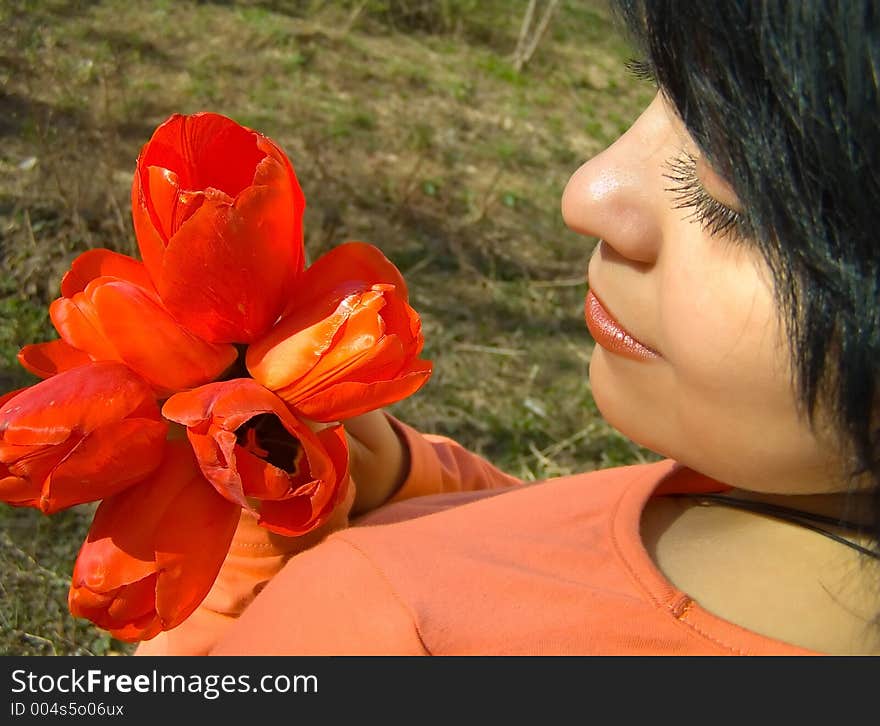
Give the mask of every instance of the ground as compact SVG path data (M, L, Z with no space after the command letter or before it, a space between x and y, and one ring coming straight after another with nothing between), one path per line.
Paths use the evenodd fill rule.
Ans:
M527 1L422 0L210 2L105 0L101 2L0 0L0 339L0 393L34 382L14 361L20 345L55 337L45 311L59 292L59 279L77 253L98 246L136 255L128 202L134 160L156 126L173 112L217 111L272 137L291 158L308 200L304 231L310 259L349 238L378 245L403 271L426 334L425 355L436 363L428 386L392 411L422 430L449 435L527 481L654 458L609 428L596 412L586 373L593 345L583 322L586 265L594 243L565 229L559 211L560 196L570 173L629 126L654 90L627 75L623 64L631 52L600 0L564 0L530 62L519 72L511 63ZM75 555L88 527L92 505L48 517L0 504L0 652L10 654L127 654L132 648L66 613L66 595Z

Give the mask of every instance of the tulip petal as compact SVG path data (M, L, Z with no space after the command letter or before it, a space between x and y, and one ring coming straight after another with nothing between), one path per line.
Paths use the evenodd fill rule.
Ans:
M161 624L153 608L136 615L132 610L143 610L146 603L154 598L157 578L157 574L151 574L144 579L118 589L105 592L96 593L84 587L71 586L68 597L68 606L71 613L76 617L86 618L108 631L119 640L128 641L142 640L152 638L161 631Z
M193 139L188 147L194 155L189 159L189 165L196 173L195 183L199 189L213 187L234 198L250 186L272 183L267 178L256 178L260 165L267 157L269 150L263 142L268 141L264 136L244 127L225 117L214 114L209 120L210 126L206 121L207 113L189 126L198 128L193 133Z
M152 219L160 233L166 240L171 238L185 221L200 207L204 200L204 195L196 193L188 193L180 188L177 174L165 168L150 165L146 170L149 187L149 195L152 208Z
M163 405L162 416L188 427L199 427L215 418L218 424L233 430L257 413L264 413L272 409L261 392L259 384L249 379L235 379L203 385L193 390L178 393L170 397Z
M168 425L162 421L130 418L103 426L81 440L58 465L46 482L40 507L44 513L51 514L76 504L108 497L138 482L155 470L161 461Z
M412 326L409 316L399 308L411 309L395 295L394 291L369 290L344 297L333 314L327 315L327 304L300 308L278 323L269 334L249 347L246 357L247 368L253 377L266 387L278 393L289 403L295 403L299 394L306 395L312 390L324 386L332 378L342 377L368 360L371 368L392 365L398 370L406 364L407 358L418 354L421 347L420 337L405 347L398 335L383 338L387 326L385 316L386 310L393 314L391 322L405 333L410 333ZM392 352L381 346L382 341L394 337L397 347ZM389 360L380 363L377 359L383 356ZM315 317L319 322L310 324Z
M370 291L362 295L349 297L343 303L351 306L352 310L344 325L338 332L332 344L309 373L307 379L299 382L304 389L319 388L324 386L332 379L338 379L372 359L379 352L380 344L389 339L384 337L385 325L378 312L386 305L381 294ZM403 350L398 344L395 353L399 357ZM404 361L398 358L398 365L402 365Z
M47 481L56 467L73 451L82 439L77 436L72 436L66 441L54 446L19 446L1 445L0 450L0 457L7 462L5 469L9 476L0 481L0 499L14 506L27 506L40 509L49 514L48 506L44 508L44 495Z
M256 170L267 154L260 144L262 136L222 116L205 114L196 119L191 119L189 125L191 139L185 150L192 155L187 159L188 165L195 175L193 188L202 189L213 187L234 198L254 183L266 183L255 181Z
M85 435L108 423L133 415L159 420L158 410L152 393L144 381L122 364L106 361L87 364L64 372L21 391L15 396L6 400L0 410L0 438L8 444L25 445L56 444L66 440L74 431Z
M237 379L208 385L172 396L163 406L163 416L188 426L187 432L204 475L224 497L260 514L260 522L274 531L291 535L309 531L324 521L333 507L333 502L344 496L348 462L347 444L342 426L334 425L314 433L294 416L279 398L251 379ZM294 447L289 470L262 458L257 442L238 444L237 431L252 418L269 413L290 436ZM307 499L308 505L294 504L295 500ZM284 502L283 506L270 506L270 502Z
M348 372L340 382L359 382L368 383L378 381L390 380L403 374L415 363L412 348L406 346L399 335L388 335L379 340L368 362L357 369Z
M166 401L162 409L163 417L187 427L187 435L195 453L202 472L222 496L248 510L253 509L244 492L241 478L236 466L237 439L234 432L254 416L275 412L275 408L283 408L283 403L270 392L251 379L236 379L204 385L196 389L175 394Z
M420 317L412 307L395 291L393 292L386 291L384 298L386 304L381 313L387 330L392 331L404 338L408 338L413 347L410 353L417 356L421 351L424 341L422 334Z
M316 304L302 307L283 319L265 336L248 347L246 355L246 367L253 377L270 390L280 389L304 377L320 360L321 355L331 346L339 331L352 312L352 306L342 303L338 304L326 298L314 298Z
M20 364L31 373L41 378L47 378L75 367L89 363L91 359L88 354L70 345L62 339L59 339L44 343L25 345L19 352L17 357Z
M246 496L262 499L281 499L290 494L296 483L300 481L300 486L312 484L314 480L310 477L306 461L297 467L293 475L238 446L235 452L235 460L236 468L242 482L242 489ZM304 453L299 455L304 458Z
M61 293L63 297L72 298L76 293L83 292L90 282L100 277L113 277L128 281L148 290L153 290L152 282L146 267L140 262L130 257L107 249L100 248L86 251L78 256L72 264L70 270L63 276L61 284Z
M300 536L322 525L331 515L336 506L344 500L350 483L348 475L348 452L343 426L334 426L319 431L318 435L323 449L327 454L335 469L337 480L335 486L326 486L318 488L313 496L302 496L279 500L265 500L260 503L259 516L259 524L276 533L288 536Z
M49 307L50 317L54 326L63 340L72 347L87 353L92 360L101 361L119 360L119 353L105 335L92 305L85 293L78 293L72 298L57 298Z
M295 408L297 412L306 417L317 421L329 421L344 420L399 401L414 393L424 385L431 375L432 365L429 361L414 361L415 369L392 380L369 382L341 382L322 390L316 392L306 399L297 401Z
M13 398L27 389L29 387L24 387L0 395L0 411L2 411L5 404Z
M37 507L41 491L39 487L26 478L10 475L0 463L0 500L12 506L18 506Z
M160 418L158 408L147 384L121 364L105 362L88 364L65 371L36 385L0 398L0 499L16 506L33 506L48 514L75 504L101 499L139 481L159 466L168 426Z
M146 578L155 572L155 536L166 510L185 487L198 477L199 472L185 442L168 442L164 458L153 474L139 484L104 499L97 509L86 540L78 555L73 574L73 583L96 592L107 592Z
M10 504L35 500L39 493L39 488L25 478L13 474L9 471L8 464L15 462L23 456L32 451L39 450L40 446L28 447L16 447L6 444L0 439L0 501L5 501ZM23 388L8 392L0 396L0 411L2 411L5 403L27 389Z
M236 359L237 353L233 346L213 345L198 338L174 320L151 289L123 279L112 277L97 277L87 282L82 292L54 301L50 308L50 315L67 348L59 347L47 350L61 359L58 364L72 362L71 348L81 350L93 360L117 360L126 364L149 382L160 395L195 386L218 377ZM121 274L135 261L120 255L115 258L106 256L86 259L79 270L74 267L75 276L70 286L85 280L95 266L102 262L116 266ZM44 362L39 359L40 350L25 351L43 367L38 370L51 370L52 361ZM146 277L145 269L141 266L130 275Z
M321 323L304 330L296 329L300 320L317 313L318 307L299 309L280 322L265 338L250 346L246 359L249 370L256 380L272 390L300 414L318 421L334 421L396 402L421 387L430 375L431 363L415 360L423 344L418 316L390 285L378 284L361 293L354 293L343 299L328 323L327 330L333 330L333 337L328 345L325 337L313 335L315 330L321 330Z
M162 631L161 624L158 620L152 613L118 628L108 628L108 632L116 639L125 642L135 643L152 639ZM147 589L155 586L151 584Z
M213 583L228 550L241 510L222 498L203 478L186 442L169 442L166 455L159 469L148 479L102 502L76 561L69 602L73 613L90 619L123 639L146 639L183 621L203 600Z
M342 358L342 362L335 367L330 366L316 366L310 374L298 381L274 392L290 406L300 412L300 403L323 391L327 391L341 383L357 380L365 377L370 380L374 378L364 372L370 368L373 351L367 350L354 353L347 359ZM393 338L384 338L376 346L376 351L382 352L392 349L399 354L400 348L397 340ZM326 421L340 420L333 411L325 411L315 420ZM407 362L399 357L395 360L397 370Z
M145 192L143 200L151 215L153 224L160 230L172 204L177 191L194 192L210 187L222 190L229 196L234 197L253 181L255 167L265 155L257 146L257 134L218 114L199 113L189 116L174 114L157 128L148 144L144 146L138 160L135 181ZM167 172L165 179L155 176L153 170L160 174ZM172 235L166 233L165 242ZM167 183L167 191L161 188Z
M398 336L387 336L378 340L373 346L366 349L350 351L346 345L341 344L328 352L312 370L309 375L274 392L291 406L296 408L300 402L309 398L314 394L343 382L372 382L376 380L389 380L395 377L408 363ZM385 375L373 375L374 366L379 371L391 370Z
M157 533L156 547L159 575L156 599L157 609L164 629L170 629L184 621L205 597L213 584L228 552L240 515L240 508L219 495L212 486L199 475L177 497L173 506L168 508Z
M150 199L152 207L151 219L164 239L171 239L185 222L200 208L205 201L213 201L228 205L235 203L233 197L218 189L209 187L201 191L193 191L181 188L176 173L164 168L152 166L147 169Z
M154 603L158 577L157 573L138 581L129 584L119 589L115 594L112 600L107 606L107 616L110 620L123 624L129 621L135 621L147 616L154 617L155 610Z
M379 284L393 284L398 296L404 301L408 301L408 294L405 282L397 267L374 245L357 241L349 241L331 249L316 260L306 270L298 286L308 291L308 295L297 295L291 298L287 313L310 300L323 299L339 300L354 292L360 292Z
M118 589L101 592L97 592L84 587L72 586L70 592L69 599L76 591L75 604L69 602L71 611L75 616L92 618L88 615L84 614L84 610L94 610L105 611L117 593Z
M234 197L254 182L255 168L266 155L259 143L264 137L224 116L214 113L199 113L188 116L175 114L157 128L139 160L139 167L158 166L175 172L180 178L180 187L186 190L196 190L214 187Z
M291 204L291 189L263 186L248 188L239 195L234 205L207 199L169 241L157 285L162 301L173 315L192 331L206 340L218 343L249 343L265 333L280 315L293 289L293 283L301 267L301 219L304 205Z
M218 431L215 427L211 427L208 434L201 434L191 429L187 430L188 438L199 463L202 472L205 477L224 498L251 512L253 509L244 492L241 478L235 465L236 436L229 431Z
M233 345L218 345L207 343L180 326L152 296L140 288L127 282L119 281L99 285L92 294L94 308L106 335L123 361L160 391L169 392L190 388L215 379L236 360L237 352Z
M396 401L421 387L432 370L427 361L416 361L424 343L419 317L408 304L406 286L397 268L374 246L358 242L348 242L328 252L307 269L298 284L302 292L291 302L286 314L268 334L251 345L246 354L247 369L255 379L276 393L298 412L316 420L327 422L344 418L353 411L364 412ZM333 301L340 301L336 309L332 309ZM397 378L406 379L396 385Z
M149 273L154 286L162 267L162 261L167 241L158 231L162 224L161 220L154 220L148 205L148 187L142 182L142 174L146 174L146 168L142 169L139 162L138 169L134 176L131 193L132 220L139 250L145 266Z

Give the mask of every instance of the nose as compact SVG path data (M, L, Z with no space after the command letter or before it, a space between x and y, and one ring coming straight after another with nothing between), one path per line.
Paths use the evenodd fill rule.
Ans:
M649 264L655 262L660 250L663 211L668 205L664 198L664 162L674 153L669 148L674 133L667 113L659 94L629 130L604 151L581 166L571 177L564 191L561 204L563 219L569 228L580 234L600 238L620 255L633 261Z

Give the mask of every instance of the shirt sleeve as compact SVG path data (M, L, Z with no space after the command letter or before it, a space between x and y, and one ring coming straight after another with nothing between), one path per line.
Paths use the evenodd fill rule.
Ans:
M346 569L334 570L332 565L315 566L315 559L305 553L329 534L349 526L347 514L343 513L321 532L321 536L280 537L257 525L253 515L244 511L228 555L208 596L183 624L138 645L135 655L206 655L235 621L239 619L257 595L283 571L294 570L299 577L317 580L305 586L301 579L297 584L295 600L304 608L310 605L303 598L312 593L321 604L314 614L328 611L327 595L332 587L344 588L346 592L359 592L350 582L356 579L359 587L372 579L373 608L387 607L387 619L400 610L389 606L394 602L390 594L383 592L376 574L364 563L359 563L362 557L348 545L321 546L321 556L346 560ZM447 437L423 434L389 416L389 420L409 450L409 474L387 504L434 494L492 489L522 484L520 480L501 471L482 458ZM348 628L359 628L357 612L362 602L358 595L358 606L347 609ZM246 631L250 622L255 628L260 621L249 615L234 631L240 634ZM266 620L277 626L269 639L278 637L277 615ZM346 578L328 578L326 572L346 572ZM366 638L355 642L368 649L371 641ZM349 601L338 593L340 606ZM231 645L242 646L242 640L230 640ZM397 623L405 633L412 627ZM317 647L318 643L310 641L302 646ZM335 642L326 641L327 649ZM269 601L283 606L274 598ZM314 622L315 633L321 632ZM261 612L269 606L260 605Z
M415 497L442 493L479 490L513 486L521 484L521 480L503 472L478 455L468 450L453 440L442 436L423 434L396 419L388 418L410 451L410 469L407 477L399 489L387 503L392 503Z

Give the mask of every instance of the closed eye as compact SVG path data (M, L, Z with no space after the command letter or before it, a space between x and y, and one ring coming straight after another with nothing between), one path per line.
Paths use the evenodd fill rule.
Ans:
M697 159L693 155L686 153L665 163L667 172L663 176L673 184L665 190L671 193L675 200L675 208L692 210L686 219L699 222L704 229L714 236L742 240L753 236L753 229L744 215L720 202L707 192L697 175L696 168Z

